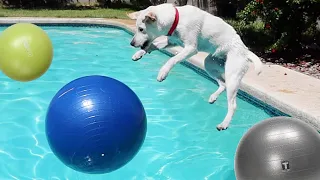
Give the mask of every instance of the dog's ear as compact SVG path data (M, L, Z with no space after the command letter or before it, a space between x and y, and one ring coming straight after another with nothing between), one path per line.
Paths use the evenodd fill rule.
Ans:
M155 13L151 12L148 12L146 16L145 17L142 22L145 23L150 23L155 22L157 18L156 17Z

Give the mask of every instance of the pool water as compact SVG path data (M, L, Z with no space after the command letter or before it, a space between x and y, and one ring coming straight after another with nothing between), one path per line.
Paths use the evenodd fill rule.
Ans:
M169 57L158 51L148 55L136 62L132 61L131 57L137 49L130 46L131 35L122 30L111 28L59 26L42 26L53 41L54 49L54 58L50 69L40 78L32 82L24 83L11 80L0 73L0 179L37 179L102 180L127 180L131 179L140 180L198 180L202 179L221 180L235 180L234 169L234 157L237 145L241 137L253 124L270 116L266 112L243 100L238 98L238 107L229 130L217 132L216 127L223 119L227 111L226 93L224 92L214 104L209 104L207 101L211 93L217 89L216 85L207 79L199 75L194 71L180 64L175 66L166 80L160 83L156 79L159 70ZM45 119L46 111L51 99L59 89L67 83L75 79L87 75L103 75L115 78L123 82L133 89L140 98L145 107L148 120L147 136L141 149L134 159L122 168L109 174L99 175L89 175L74 171L61 163L51 151L47 142L45 134ZM0 27L1 32L6 27Z

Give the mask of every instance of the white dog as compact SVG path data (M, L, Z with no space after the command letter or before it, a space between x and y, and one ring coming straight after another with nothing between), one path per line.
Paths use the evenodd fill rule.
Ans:
M157 79L161 83L168 75L169 71L178 63L195 55L199 51L210 53L205 62L205 68L209 75L218 82L219 88L210 96L209 101L211 103L215 102L220 94L226 89L227 93L228 107L227 115L221 123L217 127L218 131L227 129L234 114L236 107L236 97L240 83L248 68L249 61L253 62L255 68L255 72L259 75L263 65L259 57L258 57L247 48L233 27L228 24L220 18L212 15L194 6L188 5L176 7L172 4L164 4L149 7L136 13L136 32L130 44L137 48L142 48L134 54L132 60L138 60L144 55L158 49L164 48L172 43L182 46L183 48L179 53L169 59L162 67L159 72ZM162 35L163 39L156 42L154 40Z

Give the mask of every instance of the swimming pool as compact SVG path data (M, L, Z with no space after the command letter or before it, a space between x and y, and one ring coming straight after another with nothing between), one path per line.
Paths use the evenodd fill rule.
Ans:
M255 123L271 116L263 110L246 101L238 98L238 108L234 116L232 124L228 130L220 132L216 130L216 125L221 122L225 115L227 110L226 94L224 92L214 104L207 103L210 94L217 89L216 85L209 80L180 64L174 67L166 80L160 83L156 81L158 70L169 57L161 52L155 52L146 56L138 62L132 62L131 57L136 50L130 46L131 35L123 30L112 28L58 26L42 26L48 33L53 42L54 48L54 57L52 65L45 75L35 81L24 83L12 81L2 74L0 76L0 123L0 179L43 179L96 180L103 179L114 180L135 179L160 180L164 179L177 180L195 180L202 179L225 180L235 180L233 169L233 160L237 145L243 134ZM124 167L110 174L98 175L87 175L72 170L63 165L51 152L44 133L46 111L52 97L65 84L79 77L93 74L113 77L125 83L137 93L145 107L148 120L148 127L147 136L142 148L135 158ZM0 27L0 31L4 31L5 27Z

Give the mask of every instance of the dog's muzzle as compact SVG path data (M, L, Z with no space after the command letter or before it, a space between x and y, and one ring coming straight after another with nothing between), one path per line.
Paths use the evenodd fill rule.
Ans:
M141 49L145 49L149 44L149 41L145 41L143 45L142 44Z
M149 44L149 41L145 41L141 47L141 49L142 49L146 48ZM130 43L130 45L137 48L138 47L133 39Z
M133 39L130 43L130 45L135 47L135 43Z

